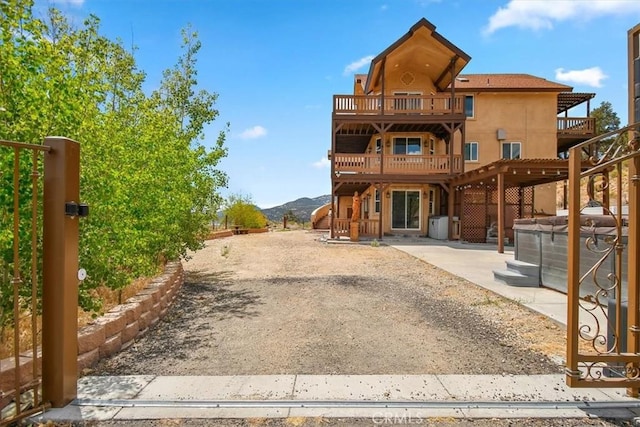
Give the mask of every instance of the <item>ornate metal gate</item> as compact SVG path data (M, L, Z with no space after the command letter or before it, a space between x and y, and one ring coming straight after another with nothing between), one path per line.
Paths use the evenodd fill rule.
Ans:
M569 155L569 209L567 361L566 380L570 387L627 387L629 394L637 396L640 385L640 210L640 122L619 130L594 138L572 148ZM585 250L597 254L597 261L591 265L584 265ZM602 209L602 216L586 216L586 207ZM595 233L595 228L604 224L610 228L605 235ZM581 285L590 278L595 287L587 289ZM610 268L612 272L603 275L601 271ZM623 211L623 206L628 206L628 213Z
M56 407L63 406L75 397L77 392L77 307L78 229L77 215L68 214L79 196L79 144L66 138L46 137L43 146L0 140L0 330L3 350L11 352L10 356L0 361L0 427L20 420L50 405Z

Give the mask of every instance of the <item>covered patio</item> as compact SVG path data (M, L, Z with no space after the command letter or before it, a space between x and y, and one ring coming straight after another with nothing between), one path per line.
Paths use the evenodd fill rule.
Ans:
M535 213L533 206L533 187L542 184L554 183L568 179L568 159L515 159L513 160L499 160L474 170L459 175L450 179L447 184L449 188L448 210L450 227L454 216L459 216L461 223L461 239L472 241L486 241L486 232L491 226L490 218L495 214L496 220L495 228L499 253L504 253L505 238L513 238L512 233L509 232L515 218L533 217Z

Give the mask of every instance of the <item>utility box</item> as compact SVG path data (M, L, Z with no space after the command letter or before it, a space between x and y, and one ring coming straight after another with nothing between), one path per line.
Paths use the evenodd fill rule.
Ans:
M441 240L448 240L448 216L430 216L429 219L429 225L428 236L431 238Z

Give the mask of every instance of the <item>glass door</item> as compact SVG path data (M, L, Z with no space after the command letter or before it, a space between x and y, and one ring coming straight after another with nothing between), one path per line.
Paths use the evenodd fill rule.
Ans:
M392 191L392 210L391 214L392 225L392 229L420 230L420 191Z

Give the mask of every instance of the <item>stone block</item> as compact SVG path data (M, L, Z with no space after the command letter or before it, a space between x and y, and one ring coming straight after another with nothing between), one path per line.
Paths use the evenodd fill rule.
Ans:
M121 334L119 333L107 339L103 345L99 349L99 358L105 358L110 356L120 351L122 343Z
M98 323L85 326L80 329L78 335L78 355L86 353L99 348L106 340L105 328L103 324L96 324Z
M105 336L108 340L108 338L120 333L126 325L126 319L124 315L120 313L106 313L106 314L98 318L95 323L98 325L103 325L105 330Z
M138 321L135 322L126 326L123 330L121 334L121 341L124 343L133 340L137 337L139 330L140 330Z

